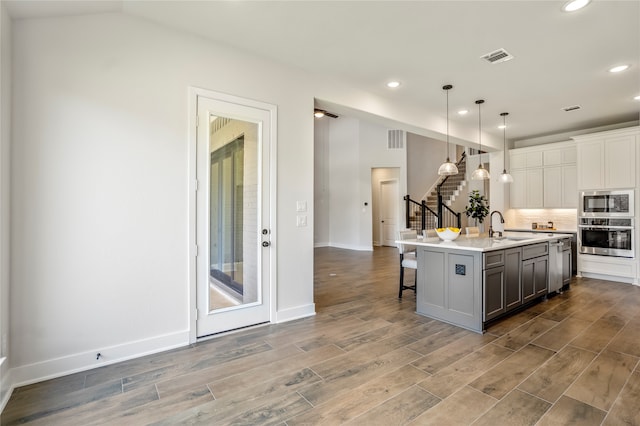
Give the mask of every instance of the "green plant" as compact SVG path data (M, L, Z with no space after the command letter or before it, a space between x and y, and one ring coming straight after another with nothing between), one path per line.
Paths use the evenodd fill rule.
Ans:
M485 196L480 194L479 190L473 190L469 195L469 205L465 207L465 212L466 216L475 219L481 224L485 218L489 213L488 201Z

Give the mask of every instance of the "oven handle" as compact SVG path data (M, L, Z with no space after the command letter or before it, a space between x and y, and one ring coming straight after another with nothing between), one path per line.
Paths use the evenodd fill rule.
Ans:
M631 230L634 228L630 226L609 226L589 225L578 225L579 228L583 228L602 229L610 229L614 230L618 229L627 230Z

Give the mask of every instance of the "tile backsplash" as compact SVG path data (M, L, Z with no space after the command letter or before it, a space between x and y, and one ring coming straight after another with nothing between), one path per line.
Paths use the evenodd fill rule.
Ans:
M505 228L518 229L530 229L533 222L546 225L550 221L554 222L554 227L559 230L577 231L577 209L507 209L504 215L505 221Z

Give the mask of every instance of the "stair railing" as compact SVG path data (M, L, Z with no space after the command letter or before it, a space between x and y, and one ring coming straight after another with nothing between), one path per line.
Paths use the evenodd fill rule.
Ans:
M455 212L444 203L441 191L444 184L448 180L449 176L445 176L445 178L438 184L436 189L437 193L437 216L439 219L440 227L454 226L460 228L461 226L461 213ZM467 159L464 151L456 164L458 166Z
M427 229L427 221L435 227L441 227L454 226L460 228L462 223L461 218L461 213L456 212L444 203L441 192L442 186L450 176L445 176L441 182L436 186L437 196L437 211L434 211L426 205L425 199L420 202L412 200L408 194L403 198L405 202L405 221L407 229L415 229L420 232L423 229ZM459 167L466 159L466 153L463 152L456 164ZM420 228L417 227L418 221L414 219L416 216L420 217L419 224Z
M404 196L405 206L405 223L407 229L414 229L419 232L426 228L427 220L438 224L438 214L428 207L425 200L418 202L411 199L409 195ZM414 218L419 218L419 221Z

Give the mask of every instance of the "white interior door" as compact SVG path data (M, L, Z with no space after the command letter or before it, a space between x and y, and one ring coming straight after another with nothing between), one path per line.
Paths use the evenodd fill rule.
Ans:
M196 270L197 338L270 321L271 310L270 305L271 232L270 219L270 155L272 111L268 109L198 96L197 109L196 173L197 177L196 208L196 243L197 247Z
M397 238L399 218L398 199L399 199L398 190L398 181L394 179L395 180L385 180L380 182L380 210L382 245L387 246L396 246L395 241Z

